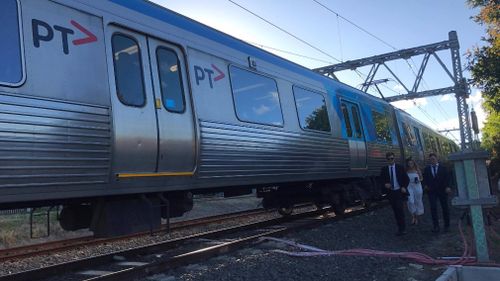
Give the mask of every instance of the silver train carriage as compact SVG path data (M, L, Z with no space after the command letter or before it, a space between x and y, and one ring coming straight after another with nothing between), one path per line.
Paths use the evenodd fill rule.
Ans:
M357 200L369 200L380 193L375 181L388 151L394 152L400 161L411 155L422 164L426 153L436 152L443 156L457 149L456 145L408 115L380 99L328 78L147 1L39 0L1 0L0 5L0 62L0 209L60 204L64 206L59 219L63 228L70 230L89 227L99 236L117 235L142 230L152 223L157 227L161 217L181 215L192 208L192 193L223 192L229 196L256 190L265 207L276 208L286 212L296 203L306 201L332 205L341 213L345 205Z

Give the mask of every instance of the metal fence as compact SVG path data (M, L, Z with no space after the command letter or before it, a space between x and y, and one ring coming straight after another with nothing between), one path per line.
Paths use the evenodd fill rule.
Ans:
M30 209L26 209L26 208L24 209L20 209L4 210L0 210L0 215L6 215L23 214L28 214L30 211Z

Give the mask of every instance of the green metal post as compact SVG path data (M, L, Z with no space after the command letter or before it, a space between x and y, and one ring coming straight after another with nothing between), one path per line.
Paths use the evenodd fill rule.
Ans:
M489 262L489 256L482 209L489 207L496 206L498 203L497 197L491 194L489 184L488 174L486 166L486 160L489 156L487 152L478 150L479 151L465 151L448 155L450 160L454 162L458 194L452 201L452 205L470 209L478 261L481 262Z
M471 204L470 209L474 234L477 256L477 260L480 262L489 262L489 256L487 243L484 225L484 221L482 209L482 206L477 204ZM464 165L466 184L469 197L472 200L476 199L480 199L479 192L479 187L476 179L476 170L474 158L470 160L464 160Z

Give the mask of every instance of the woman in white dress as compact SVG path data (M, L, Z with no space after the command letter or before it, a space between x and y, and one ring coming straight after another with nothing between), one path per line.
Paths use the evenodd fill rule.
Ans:
M423 179L422 174L419 168L414 161L413 161L411 157L406 160L406 164L407 172L410 182L408 188L409 197L408 198L408 208L412 216L412 224L418 224L418 217L424 213L424 208L422 199L423 191L421 183Z

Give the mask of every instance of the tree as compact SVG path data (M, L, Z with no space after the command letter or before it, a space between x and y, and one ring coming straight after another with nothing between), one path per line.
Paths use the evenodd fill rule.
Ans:
M305 120L307 129L317 130L324 131L330 131L330 125L327 110L325 105L324 105L314 111L311 115L307 116Z
M480 12L473 19L480 24L486 26L486 31L487 35L482 39L486 44L482 47L476 47L468 54L468 67L472 73L473 83L477 86L482 89L484 100L484 107L488 115L483 130L482 147L492 152L492 160L490 167L494 171L500 170L500 35L500 0L466 0L470 7L475 8L480 8Z

